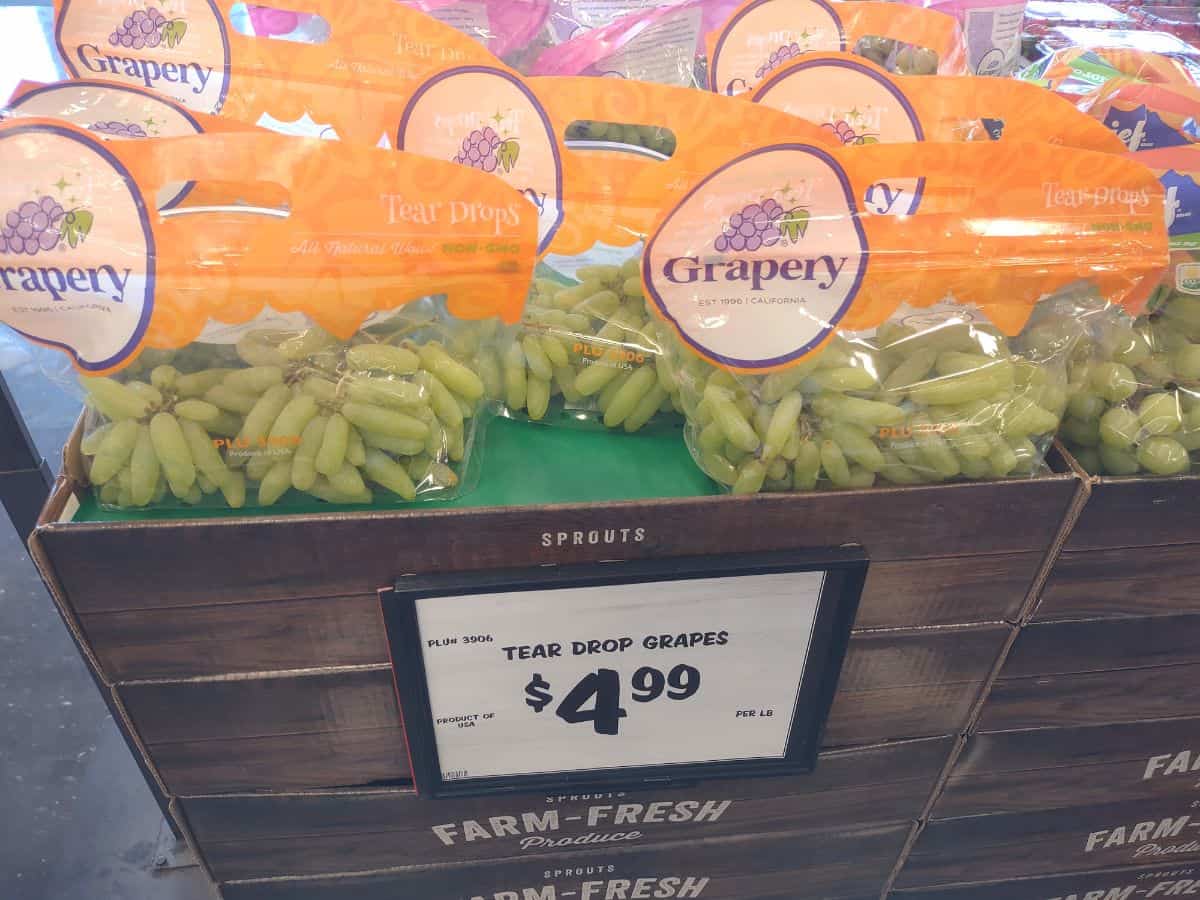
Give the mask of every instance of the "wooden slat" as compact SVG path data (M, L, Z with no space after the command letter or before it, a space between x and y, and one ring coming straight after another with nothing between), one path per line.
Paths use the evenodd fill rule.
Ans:
M895 891L890 895L898 900L1045 900L1052 897L1058 900L1139 900L1143 898L1168 898L1200 895L1200 871L1193 865L1174 870L1168 863L1152 868L1125 868L986 883Z
M190 607L158 607L86 614L80 619L84 632L110 681L184 678L313 667L386 664L389 658L376 594L350 596L219 604ZM1014 613L1024 596L1039 554L1021 554L998 557L979 557L872 565L857 623L858 628L879 628L906 624L927 625L935 621L983 616L990 622ZM966 640L988 640L969 635Z
M1024 813L949 819L929 823L921 833L895 884L902 888L996 880L1071 871L1142 864L1151 859L1168 868L1200 859L1200 816L1186 797Z
M692 787L571 796L508 796L429 802L406 790L185 798L181 803L209 866L219 880L325 873L342 867L351 847L356 860L398 866L451 863L562 852L553 848L605 837L622 846L780 832L844 830L916 818L951 747L950 738L882 748L825 753L815 775L787 778L716 781Z
M677 896L699 896L706 900L796 900L800 888L804 896L844 900L877 896L910 831L907 823L847 833L836 832L772 835L679 842L636 848L580 849L558 855L470 864L421 866L356 877L339 877L227 883L221 886L225 900L449 900L483 897L493 900L528 900L548 898L603 899L605 895L635 897L639 878L641 891L674 890ZM689 877L688 894L677 893Z
M401 780L409 777L398 710L389 666L364 669L185 681L123 683L116 688L137 730L171 790L186 793L216 793L244 790L276 790ZM1009 625L855 634L822 741L826 747L864 745L882 741L950 735L961 730L983 679L1009 631ZM295 765L315 742L321 749L321 763ZM380 732L394 731L391 741Z
M401 728L381 728L250 738L220 739L151 745L149 752L167 788L176 795L223 791L297 790L402 781L410 777L409 759Z
M1200 762L1200 718L1102 726L977 734L968 739L934 811L934 819L1081 806L1118 801L1189 796L1200 797L1200 775L1191 769L1193 761Z
M366 594L404 574L686 555L778 550L861 543L875 561L1004 553L1047 552L1079 485L1070 475L1036 479L833 493L701 498L545 507L433 510L209 520L46 524L38 534L77 613L129 608L131 596L156 596L163 605L204 605L223 595L243 601ZM112 559L154 559L155 565L113 567Z
M1096 618L1110 616L1141 616L1200 611L1200 592L1196 588L1200 575L1200 543L1152 547L1136 547L1064 552L1055 564L1034 617L1035 621Z
M211 865L224 878L247 877L227 871L227 866L252 865L259 844L285 841L297 858L315 859L328 852L326 840L358 834L360 840L399 844L395 865L464 862L468 859L516 856L540 849L520 846L529 834L561 839L594 832L641 832L640 842L701 838L778 830L845 829L917 817L952 747L953 738L937 738L854 749L823 751L814 773L783 778L710 781L706 784L621 792L447 799L432 804L406 787L367 791L337 791L182 798L181 803ZM467 827L468 819L490 829L495 817L507 817L522 834L493 830L486 836ZM440 837L433 828L449 825Z
M1153 546L1187 543L1200 531L1200 476L1169 477L1140 477L1094 480L1090 495L1066 544L1066 550L1079 550Z
M1110 724L1193 716L1200 707L1200 664L1187 664L1105 672L998 679L992 688L983 707L978 727L985 731L998 731Z
M1032 624L1023 629L1006 661L1001 676L1007 678L1107 671L1121 669L1200 662L1200 615L1180 615Z

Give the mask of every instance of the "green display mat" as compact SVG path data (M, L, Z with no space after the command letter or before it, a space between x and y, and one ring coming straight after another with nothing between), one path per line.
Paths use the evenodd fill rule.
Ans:
M579 503L711 495L720 493L712 481L700 471L688 453L679 427L643 434L557 427L497 418L481 426L482 442L474 448L479 457L476 487L456 500L406 503L387 501L391 495L378 488L379 501L369 506L332 506L292 491L272 507L233 510L217 505L141 511L110 510L100 507L89 492L72 521L95 522L274 516L284 513L315 513L352 510L396 510L453 509L567 503Z

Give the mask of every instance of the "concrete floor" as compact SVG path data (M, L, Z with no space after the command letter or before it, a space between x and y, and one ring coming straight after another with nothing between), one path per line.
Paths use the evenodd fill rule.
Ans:
M154 864L160 849L170 846L158 808L19 539L0 510L0 900L214 900L216 894L198 867L161 869ZM38 369L38 359L0 332L0 365L41 450L53 467L78 406L74 396L48 382Z

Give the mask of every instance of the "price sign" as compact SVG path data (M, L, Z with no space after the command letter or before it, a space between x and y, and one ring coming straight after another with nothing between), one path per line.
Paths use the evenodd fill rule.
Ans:
M867 568L862 554L839 549L821 554L775 554L407 578L382 595L414 777L421 792L437 796L587 785L629 784L730 775L795 773L812 767Z

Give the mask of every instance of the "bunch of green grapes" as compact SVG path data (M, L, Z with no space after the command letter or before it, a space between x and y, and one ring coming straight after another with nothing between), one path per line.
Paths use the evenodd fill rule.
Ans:
M951 317L938 326L920 329L900 323L885 324L872 338L837 336L793 367L761 376L735 375L712 366L685 350L674 354L675 374L688 423L686 436L695 460L708 475L735 493L869 487L880 481L904 485L1034 474L1067 403L1065 367L1012 352L1005 337L991 327Z
M559 397L566 408L596 410L607 427L637 432L660 413L675 413L676 407L671 397L678 392L661 351L664 327L648 313L640 279L640 259L633 258L620 265L591 265L578 269L579 284L567 286L548 279L537 279L521 324L501 335L495 364L480 362L485 381L490 381L489 395L500 399L509 411L523 411L531 420L543 420L553 398Z
M1090 474L1131 475L1143 472L1161 476L1189 473L1200 451L1200 298L1171 292L1153 312L1134 321L1121 314L1094 316L1091 338L1071 359L1068 410L1059 434L1065 445Z
M615 143L644 148L668 157L674 154L676 147L676 137L670 130L655 126L626 124L586 120L580 120L571 123L567 128L565 135L567 141L599 141Z
M299 331L257 331L244 336L236 345L237 367L212 366L185 373L168 361L154 366L145 381L136 377L83 379L89 405L107 421L85 437L81 450L90 460L90 477L105 504L136 508L161 502L169 494L190 505L219 492L229 507L242 508L252 487L259 506L271 506L291 489L334 503L370 503L375 485L405 500L458 485L456 465L464 460L484 388L476 368L456 358L458 352L476 350L474 340L448 336L448 345L436 339L386 341L364 332L347 345L316 328Z
M853 52L868 59L893 73L907 75L933 75L937 73L938 65L938 57L935 51L889 38L865 36L856 43Z

